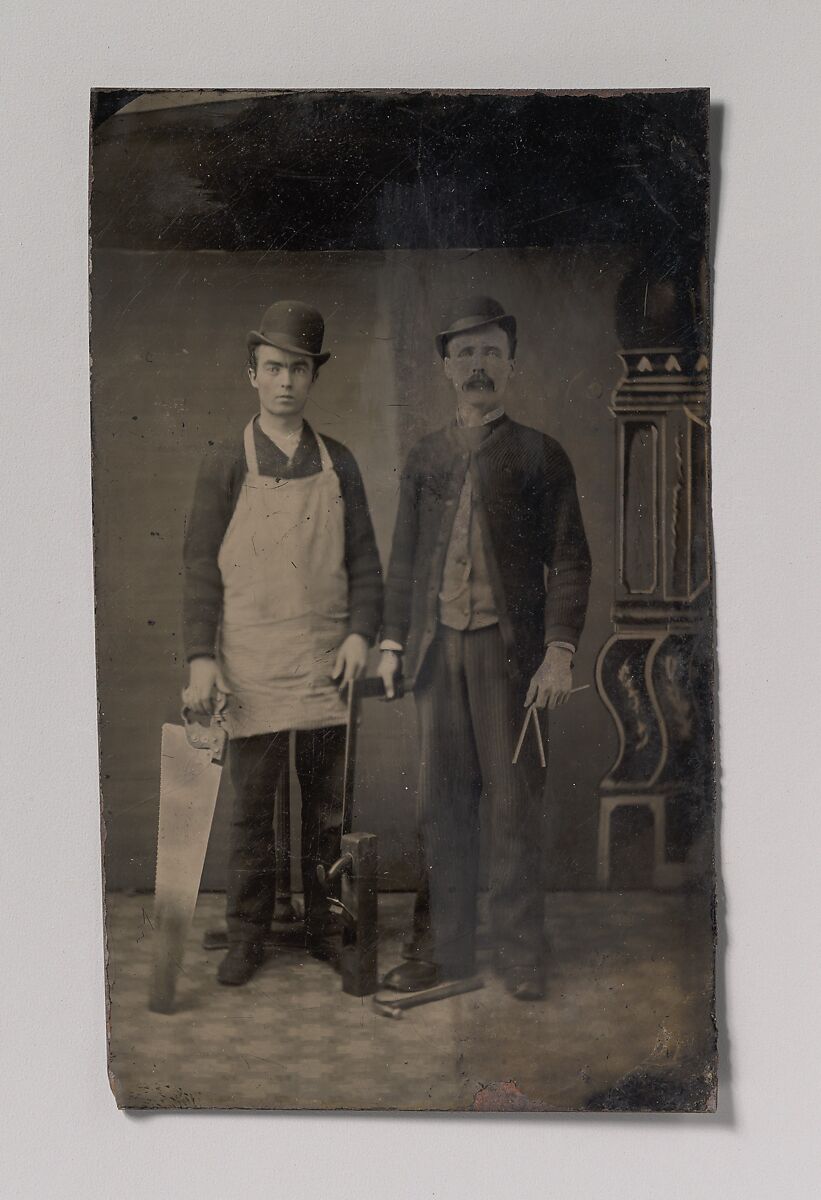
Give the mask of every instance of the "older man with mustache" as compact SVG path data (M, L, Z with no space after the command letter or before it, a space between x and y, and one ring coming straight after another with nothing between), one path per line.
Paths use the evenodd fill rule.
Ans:
M489 796L493 845L489 905L494 964L511 995L523 1001L543 998L545 987L541 842L545 781L533 744L528 744L515 767L511 757L527 704L553 708L565 702L572 688L571 662L584 623L590 579L590 560L571 463L556 440L508 418L501 403L515 366L516 321L496 300L480 296L466 301L435 342L456 399L455 421L414 445L404 470L386 590L380 674L390 697L401 672L414 689L420 728L419 832L425 860L423 891L429 887L429 924L410 959L386 975L385 986L410 992L474 974L479 851L479 803L483 788Z

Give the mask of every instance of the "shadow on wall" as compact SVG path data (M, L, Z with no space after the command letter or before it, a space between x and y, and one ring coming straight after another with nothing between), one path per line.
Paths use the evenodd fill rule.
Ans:
M184 671L181 630L182 540L196 472L204 447L240 429L254 411L254 395L245 378L245 335L271 300L293 295L318 305L326 317L326 345L333 357L321 373L306 416L318 429L347 443L364 475L383 563L387 563L402 460L415 439L450 419L453 401L432 342L443 315L460 295L483 290L496 296L519 320L517 371L506 400L510 416L558 437L574 463L594 567L589 616L576 667L577 684L592 682L596 653L611 631L614 435L607 400L620 375L614 317L614 295L628 264L625 255L606 247L573 250L336 252L281 254L95 251L92 284L93 428L98 660L107 887L152 888L159 786L160 725L177 719ZM598 782L613 761L616 738L609 718L591 686L551 719L550 819L546 848L549 884L563 889L594 884ZM385 887L409 888L414 882L417 754L413 702L367 705L360 741L355 824L378 833ZM226 785L220 800L204 878L205 887L222 887L230 793Z

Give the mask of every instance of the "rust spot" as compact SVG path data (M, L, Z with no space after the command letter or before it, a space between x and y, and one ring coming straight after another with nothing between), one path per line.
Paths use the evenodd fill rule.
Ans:
M485 1084L474 1094L473 1111L499 1112L544 1111L544 1104L528 1097L520 1089L514 1080Z

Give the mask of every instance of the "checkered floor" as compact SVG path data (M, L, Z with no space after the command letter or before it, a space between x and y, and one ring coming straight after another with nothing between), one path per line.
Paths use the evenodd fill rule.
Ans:
M244 989L218 986L214 974L222 952L201 949L203 930L222 924L223 896L201 895L179 985L177 1011L168 1017L150 1012L146 1005L151 967L151 897L114 894L108 897L111 1080L119 1105L137 1108L224 1108L457 1110L501 1107L573 1110L587 1107L628 1075L679 1081L698 1062L702 1076L710 1045L711 936L705 902L689 896L634 893L550 894L546 899L546 928L552 949L547 1000L529 1005L510 999L488 970L485 989L413 1010L397 1022L375 1013L370 1000L345 996L335 972L296 949L276 951ZM412 896L397 894L380 897L381 969L394 965L411 920Z

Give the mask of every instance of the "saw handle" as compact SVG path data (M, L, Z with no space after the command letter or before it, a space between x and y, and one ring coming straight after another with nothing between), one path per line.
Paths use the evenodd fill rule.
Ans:
M223 723L223 716L227 703L227 695L219 690L215 698L214 709L208 726L192 719L190 706L183 705L181 712L186 738L192 748L210 751L212 760L221 765L224 760L227 741L227 733Z

